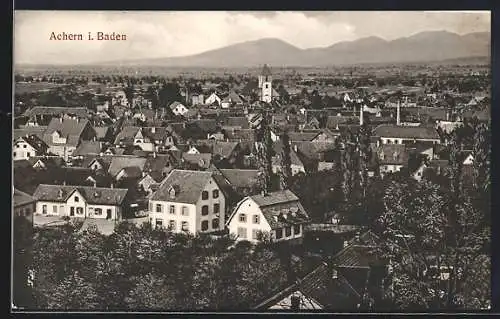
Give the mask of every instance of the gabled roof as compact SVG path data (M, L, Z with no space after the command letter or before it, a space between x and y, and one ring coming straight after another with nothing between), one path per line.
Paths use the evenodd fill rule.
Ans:
M123 168L135 166L142 170L143 170L145 164L147 160L146 158L130 156L112 156L112 159L108 169L108 173L112 176L115 177Z
M33 196L39 201L64 202L77 190L89 204L113 205L117 206L122 204L128 191L127 189L113 188L106 188L82 186L72 186L54 185L40 184L36 190Z
M49 124L44 134L44 140L48 145L52 145L52 134L57 131L63 137L67 138L66 145L77 146L81 138L83 132L86 127L91 125L87 119L73 119L65 118L61 120L60 118L53 118Z
M174 169L162 182L156 192L152 195L150 199L156 201L163 201L183 203L192 204L196 204L201 195L202 191L212 177L212 172L198 171L184 170ZM171 198L170 191L172 187L175 189L175 197Z
M379 258L375 253L373 249L380 245L380 238L371 231L369 230L358 237L360 238L355 238L349 242L347 246L345 247L332 258L332 262L335 267L344 268L369 268L375 262L379 260Z
M276 309L290 309L290 305L287 299L292 295L299 293L301 299L300 310L325 309L347 309L351 308L353 302L358 302L360 295L341 274L337 274L336 279L332 278L332 274L330 268L327 263L322 262L318 267L295 283L254 307L255 310Z
M14 140L24 136L31 135L35 135L42 139L45 131L47 127L43 126L26 126L21 129L14 129L13 132L13 138Z
M253 195L245 198L239 202L237 207L231 216L228 220L228 224L236 213L240 205L247 199L254 201L258 205L266 220L272 229L304 223L308 222L310 219L307 213L296 195L289 190L285 190L283 191L272 192L266 195L258 194L260 195Z
M290 132L288 133L290 140L290 141L294 142L295 141L311 141L315 138L321 133L319 132Z
M210 166L212 159L212 154L210 153L205 153L193 154L183 153L182 155L182 159L187 162L193 165L196 165L200 166L204 168L208 168Z
M26 205L36 201L36 199L32 196L28 194L17 189L14 189L13 200L14 207L16 207Z
M415 139L432 139L439 140L440 138L435 128L429 127L419 127L405 126L383 125L378 125L374 130L373 135L380 137L396 138Z
M100 154L101 150L102 150L101 145L102 147L101 142L95 141L82 141L78 147L75 150L72 155L75 156L85 155L90 154Z
M273 164L276 165L280 165L283 147L283 144L280 139L273 144L273 149L275 153L275 154L272 159ZM292 146L290 146L290 156L291 164L294 165L303 166L304 164L295 151L294 151Z
M33 134L33 135L24 136L19 138L21 139L31 146L34 149L38 152L40 152L42 153L46 151L48 147L46 143L40 138L36 135Z
M238 127L242 129L247 129L251 126L249 126L249 122L246 117L228 117L224 124L226 125L224 126L234 127Z
M259 170L249 169L218 169L222 174L228 181L231 186L237 189L240 188L251 188L258 184L258 176Z

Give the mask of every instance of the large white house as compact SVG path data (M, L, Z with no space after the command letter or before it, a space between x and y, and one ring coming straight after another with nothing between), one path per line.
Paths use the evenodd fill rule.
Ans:
M245 240L256 243L259 239L259 234L269 234L271 240L276 241L283 241L295 239L300 241L303 237L304 225L309 222L310 218L296 195L289 190L284 190L270 193L266 195L262 194L245 197L237 205L226 224L230 233L237 235L237 240Z
M156 191L149 199L149 213L151 224L155 227L162 227L169 228L174 232L187 232L193 234L200 232L214 232L224 229L226 202L224 195L215 179L212 172L184 170L175 169L164 179Z
M54 185L40 184L36 190L33 197L37 200L35 214L46 216L66 216L78 218L93 218L100 219L121 220L122 216L125 199L128 191L127 189L78 186Z

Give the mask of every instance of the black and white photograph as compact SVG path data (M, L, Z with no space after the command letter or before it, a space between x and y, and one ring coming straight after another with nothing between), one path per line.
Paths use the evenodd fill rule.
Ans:
M11 312L83 312L106 313L138 312L179 313L295 313L476 312L491 309L491 47L491 13L487 11L40 11L15 10L13 20L13 80L12 135Z

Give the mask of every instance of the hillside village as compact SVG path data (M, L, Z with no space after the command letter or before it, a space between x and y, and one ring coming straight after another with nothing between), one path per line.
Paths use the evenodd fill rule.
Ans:
M106 75L80 76L16 74L13 140L13 214L29 221L34 233L71 227L90 236L115 239L119 248L129 236L151 241L151 250L159 237L174 241L183 236L210 250L197 250L205 264L189 264L197 269L217 264L217 244L208 244L203 240L227 241L227 250L247 257L233 257L236 265L245 261L254 270L237 284L258 282L266 288L241 292L233 299L224 298L219 286L213 296L206 290L207 303L199 294L185 309L231 309L239 307L261 311L281 309L308 310L380 309L393 306L380 291L397 290L386 278L393 273L404 274L401 248L409 237L416 246L439 237L433 233L438 222L430 217L443 211L427 198L445 202L459 193L470 199L475 211L489 217L483 195L489 187L489 134L491 106L489 72L465 67L453 72L422 67L397 76L377 76L377 70L351 70L336 76L275 72L273 66L263 65L258 75L231 75L204 79L183 77L173 78ZM404 308L435 302L435 307L485 308L489 301L481 287L467 286L470 300L454 301L449 296L471 283L457 284L454 270L459 264L444 266L443 256L432 253L425 256L429 271L434 269L433 292L418 300L389 299ZM182 302L168 295L168 283L150 288L157 300L171 298L172 303L154 302L152 307L183 309ZM135 306L151 305L139 300L140 290L135 290ZM199 275L203 284L211 281L210 271ZM187 281L198 280L194 269ZM476 244L482 247L476 256L485 256L483 244ZM45 278L39 271L30 278ZM447 296L435 297L437 289ZM136 253L137 264L145 262ZM490 278L481 273L475 278ZM422 210L430 215L417 216ZM479 279L473 285L484 283Z

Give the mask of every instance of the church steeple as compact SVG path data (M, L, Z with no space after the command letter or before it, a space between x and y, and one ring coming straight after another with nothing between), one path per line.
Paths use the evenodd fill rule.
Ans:
M272 76L271 71L267 64L264 64L263 68L259 77L259 78L260 100L264 102L270 103L272 99Z

